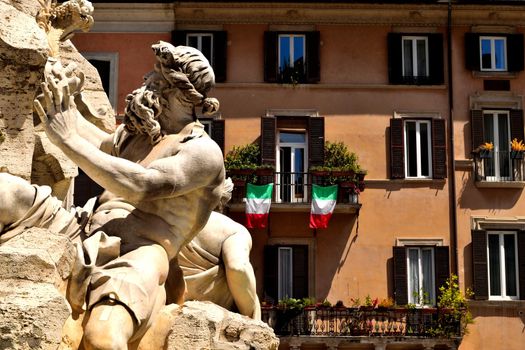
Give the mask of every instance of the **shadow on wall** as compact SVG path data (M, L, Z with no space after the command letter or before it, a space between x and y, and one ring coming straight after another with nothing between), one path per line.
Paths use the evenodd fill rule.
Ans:
M467 171L463 173L461 181L461 189L458 196L458 203L460 208L474 210L483 209L488 210L492 213L496 213L500 210L505 210L514 208L522 195L524 189L520 188L476 188L472 171Z
M464 247L463 252L463 257L464 275L463 273L464 279L464 287L473 290L473 284L472 263L472 243L469 243Z

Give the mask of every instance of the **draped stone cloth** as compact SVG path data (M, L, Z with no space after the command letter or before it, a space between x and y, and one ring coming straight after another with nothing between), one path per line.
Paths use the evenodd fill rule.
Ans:
M219 257L216 257L193 242L191 242L183 247L179 253L178 260L179 265L183 272L187 288L186 300L201 300L210 301L227 309L231 309L234 303L234 301L227 284L225 268Z

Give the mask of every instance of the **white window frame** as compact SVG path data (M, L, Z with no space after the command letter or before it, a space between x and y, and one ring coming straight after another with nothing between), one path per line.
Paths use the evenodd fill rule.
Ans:
M480 36L479 40L479 44L480 70L483 71L507 71L508 69L507 62L508 64L507 51L508 53L507 46L507 38L503 36ZM482 51L482 40L489 40L491 49L491 68L483 68ZM495 41L498 40L503 40L504 46L503 50L504 58L504 67L499 69L495 67L496 65L496 58Z
M278 300L286 298L290 298L293 296L285 294L285 290L290 290L293 294L293 247L278 247L278 255L277 253L278 259ZM281 275L282 268L281 251L289 251L289 258L288 265L289 267L287 273L289 278L288 282L285 277Z
M507 143L511 141L510 139L511 135L510 126L510 112L507 110L483 110L483 122L484 124L484 119L490 116L493 118L494 134L494 147L493 154L494 176L486 176L486 181L511 181L512 164L509 161L509 177L502 177L500 174L500 148L501 142ZM506 114L507 118L507 133L509 136L509 140L499 140L499 124L497 116L500 114Z
M293 68L295 59L294 54L294 38L299 37L303 38L303 63L306 67L306 35L302 34L279 34L278 37L278 68L280 72L285 67L281 67L281 38L286 37L290 38L289 56L289 60L290 60L289 64L291 68Z
M116 115L118 104L118 70L119 56L118 52L81 52L82 56L87 60L93 60L106 61L110 63L109 82L109 90L107 95L110 103Z
M210 37L210 53L209 62L213 67L214 61L214 37L212 33L206 33L202 32L204 33L187 33L186 36L186 45L189 46L189 41L190 37L196 37L197 39L197 45L196 49L197 49L202 52L202 38L205 37Z
M425 56L426 73L425 77L429 77L429 56L428 37L424 36L402 36L402 44L401 48L402 52L402 73L403 77L409 76L405 72L405 65L404 42L407 41L412 41L412 70L413 74L411 76L417 77L421 75L418 74L417 45L417 40L424 40L425 44L425 52L426 58Z
M276 172L281 173L280 164L280 147L292 147L291 158L292 172L298 172L305 173L305 178L303 184L303 190L304 198L296 198L294 189L295 183L295 178L291 176L291 191L290 202L308 202L308 193L306 181L306 174L308 167L308 132L304 130L282 129L277 129L276 158ZM280 142L280 133L283 132L302 133L305 137L305 142L303 143ZM299 171L295 168L295 153L293 150L302 148L304 156L303 169ZM276 192L276 203L282 203L281 192L280 194L281 179L278 174L276 177L276 188L278 189Z
M432 125L431 120L406 119L403 126L404 128L404 144L405 154L404 152L405 160L405 170L406 178L410 178L414 179L421 178L432 178L433 171L432 166ZM409 176L408 157L408 149L407 126L407 122L410 123L414 122L416 125L416 148L417 170L417 176ZM423 124L427 124L428 128L427 129L429 134L428 137L428 148L429 170L429 175L425 176L421 175L422 170L421 169L421 148L420 125Z
M514 231L487 231L487 266L488 282L489 300L519 300L520 297L519 292L520 291L519 280L518 248L517 233ZM491 295L490 288L490 256L488 240L489 235L499 235L499 240L500 272L500 279L501 295ZM506 275L505 260L504 239L504 235L513 235L515 244L514 246L515 250L515 265L516 277L515 275L516 283L516 296L506 296Z
M423 291L422 289L424 277L423 272L422 251L427 250L431 252L431 273L430 280L431 284L430 293L427 300L429 301L431 305L434 305L436 301L435 290L435 278L434 247L425 246L427 247L406 247L407 253L406 252L407 266L407 286L408 298L409 302L419 306L429 305L430 304L424 304L419 301L423 301ZM409 250L418 250L418 266L419 274L418 279L420 284L417 291L416 291L412 285L410 277L411 276L410 261L410 257ZM414 292L417 292L419 298L415 300Z

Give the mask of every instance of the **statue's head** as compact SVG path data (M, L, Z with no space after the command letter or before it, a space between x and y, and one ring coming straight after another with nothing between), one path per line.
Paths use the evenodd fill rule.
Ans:
M176 108L187 111L186 115L194 121L195 117L195 107L201 107L204 115L214 114L219 109L219 102L213 98L207 98L206 94L214 85L215 81L214 72L205 56L195 48L184 46L174 46L166 42L161 41L152 47L157 60L154 71L149 73L145 78L145 84L128 96L124 122L128 131L132 133L148 133L155 144L162 136L162 131L158 120L163 112Z

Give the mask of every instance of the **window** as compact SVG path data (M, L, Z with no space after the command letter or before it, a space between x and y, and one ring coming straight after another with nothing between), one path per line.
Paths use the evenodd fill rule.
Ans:
M177 30L172 32L172 41L174 45L181 45L190 46L200 50L209 61L215 73L215 82L222 82L226 81L227 44L227 35L226 31L210 31L188 30Z
M415 121L407 120L405 122L405 145L406 173L408 178L430 178L432 173L431 164L431 150L430 121L416 120Z
M396 179L409 178L407 179L428 178L441 179L446 178L447 174L446 155L445 121L439 118L425 119L408 119L412 117L417 117L417 114L406 114L408 118L392 118L390 124L390 136L391 178Z
M408 283L408 298L410 303L418 305L435 304L434 266L433 248L409 247L407 251Z
M523 70L524 66L523 34L507 34L497 33L493 34L485 33L465 33L465 56L466 68L473 71L480 71L486 73L517 72Z
M403 72L403 77L428 77L428 38L426 37L406 36L402 36L403 48L402 62Z
M264 300L277 303L278 300L285 298L301 298L309 296L309 246L302 244L281 244L277 245L269 245L265 246L264 268Z
M443 40L442 35L437 33L427 34L414 34L388 33L389 78L390 84L423 85L432 85L443 84L444 80L443 63Z
M480 39L480 51L481 71L506 71L507 64L506 61L506 38L502 37L486 37L482 36Z
M305 81L305 35L281 34L278 36L279 78L281 82L296 83Z
M487 245L488 267L489 293L490 299L518 299L518 270L516 232L494 232L488 231Z
M266 82L289 83L318 83L320 79L319 47L320 39L319 32L302 32L290 33L271 31L265 33L265 55L264 78Z
M525 299L525 233L524 228L525 220L520 217L502 217L472 216L473 229L471 232L472 236L472 286L475 300L508 300Z
M277 160L277 179L276 186L277 202L299 202L307 201L305 197L307 192L305 186L307 152L307 139L305 131L295 131L278 131Z
M398 305L404 305L411 303L418 305L434 305L438 299L439 295L439 287L444 285L450 275L449 266L449 247L435 245L435 240L410 240L412 244L417 244L419 245L399 246L393 247L394 287L395 300Z
M96 68L101 80L102 86L108 97L110 103L114 110L117 111L117 95L118 91L117 87L118 75L118 53L90 52L83 52L82 55Z
M519 171L513 171L522 165L520 162L512 158L510 147L510 141L514 139L520 140L524 140L523 121L523 111L516 109L505 110L497 109L491 109L479 110L471 110L471 130L473 155L475 159L475 173L477 181L493 182L510 181L520 180ZM493 143L494 149L489 153L485 154L477 153L481 145L488 142Z

